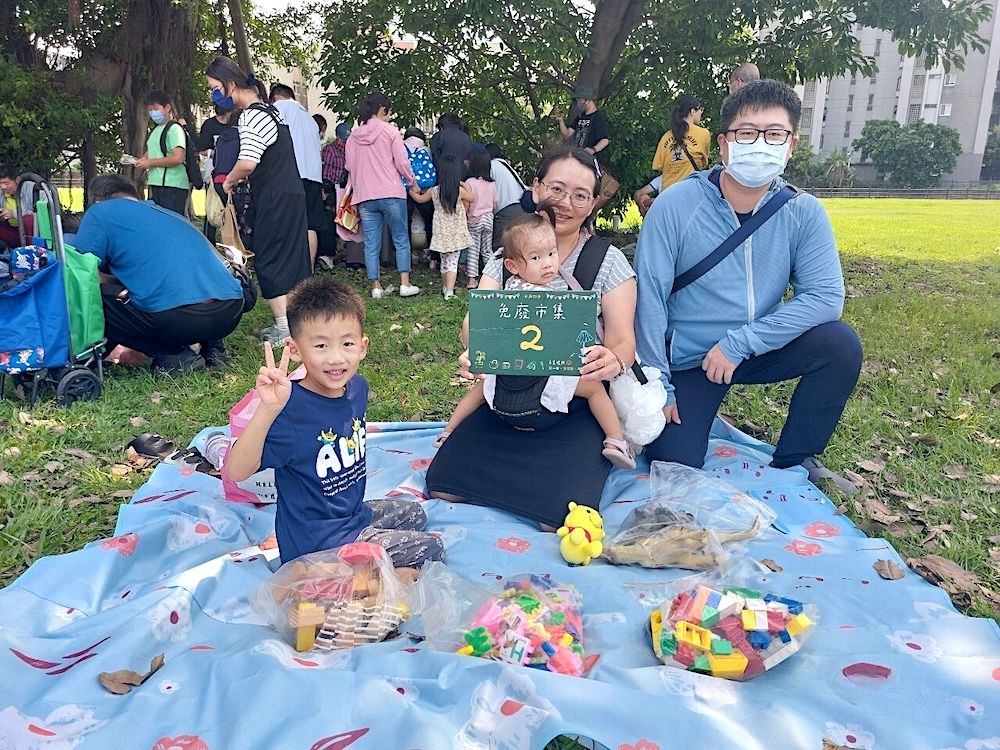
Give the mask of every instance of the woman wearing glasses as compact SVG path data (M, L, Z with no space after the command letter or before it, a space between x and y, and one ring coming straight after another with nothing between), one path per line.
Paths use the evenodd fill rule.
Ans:
M533 432L517 431L498 418L486 405L462 422L441 448L428 470L427 484L432 497L500 508L552 527L561 526L570 500L597 508L611 464L602 455L604 436L585 399L573 398L568 417L549 430ZM600 190L601 174L591 154L576 147L563 146L547 152L541 160L532 187L534 201L552 206L555 216L556 244L562 271L571 275L592 232L592 217ZM604 327L604 340L590 350L579 373L584 381L607 381L619 376L633 363L635 351L633 321L636 303L635 274L622 253L613 246L608 248L592 286L599 296L599 311ZM495 258L484 268L479 289L502 289L502 264ZM570 287L561 275L552 281L553 288L566 290ZM467 351L459 360L467 377L470 364ZM468 316L461 332L462 343L468 344Z

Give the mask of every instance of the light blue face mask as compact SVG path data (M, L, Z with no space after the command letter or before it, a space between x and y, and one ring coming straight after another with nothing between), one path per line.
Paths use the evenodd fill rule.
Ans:
M165 113L161 110L150 110L149 115L150 119L157 125L165 123L166 118Z
M754 144L728 143L729 163L724 168L737 182L746 187L755 188L765 186L783 173L789 144L768 145L763 138L759 138Z

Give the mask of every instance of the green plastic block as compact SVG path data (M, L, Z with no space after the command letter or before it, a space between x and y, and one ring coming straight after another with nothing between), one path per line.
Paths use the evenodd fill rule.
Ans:
M688 668L692 671L711 673L710 661L706 655L703 654L696 657L694 663Z
M715 625L719 619L719 611L713 607L706 605L703 610L700 620L701 626L704 627L709 628Z
M711 652L715 655L729 655L733 653L733 647L729 640L718 638L713 640L711 646Z

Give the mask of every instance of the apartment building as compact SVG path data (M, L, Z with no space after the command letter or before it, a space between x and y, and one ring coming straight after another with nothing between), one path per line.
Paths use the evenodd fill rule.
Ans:
M1000 0L993 0L993 16L978 29L988 44L984 52L970 52L965 59L965 69L945 71L941 65L928 68L924 58L902 57L887 31L867 28L860 29L859 36L862 52L875 58L878 69L870 78L852 75L808 81L804 87L800 134L820 158L825 158L834 150L851 146L869 120L893 119L904 125L918 119L933 123L949 125L959 131L963 151L953 172L944 179L963 182L979 180L988 131L1000 121ZM861 162L860 154L852 151L852 161L859 179L874 180L877 174L869 161Z

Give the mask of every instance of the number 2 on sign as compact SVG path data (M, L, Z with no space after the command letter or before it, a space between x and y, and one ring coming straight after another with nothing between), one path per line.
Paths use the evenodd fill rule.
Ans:
M542 333L539 327L535 325L526 325L521 330L521 334L534 334L534 338L529 341L528 340L520 342L520 348L523 350L531 350L542 351L545 347L537 342L541 340Z

